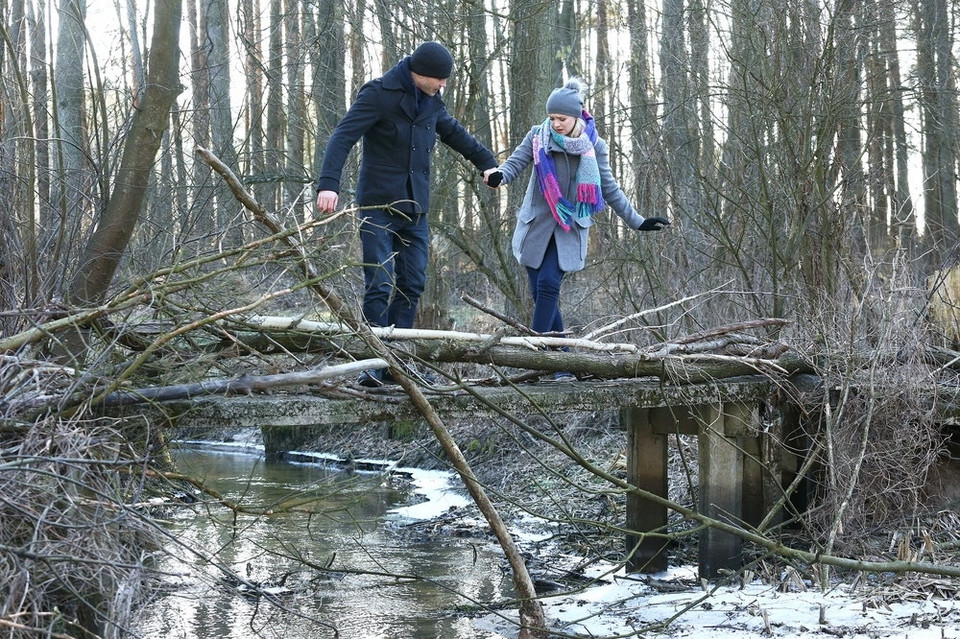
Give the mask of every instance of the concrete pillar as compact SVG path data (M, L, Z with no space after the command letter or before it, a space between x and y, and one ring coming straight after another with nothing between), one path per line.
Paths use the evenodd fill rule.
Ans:
M699 435L699 476L700 498L699 509L702 514L713 519L740 525L742 505L743 456L734 437L726 437L725 422L728 418L721 406L705 407ZM741 567L742 542L738 536L709 527L701 532L699 542L699 565L701 578L712 579L719 575L721 569L737 570ZM727 407L733 414L729 416L730 421L743 418L742 409Z
M667 499L667 435L655 432L651 415L654 409L625 407L621 409L620 418L628 436L627 459L627 479L632 485ZM666 571L668 564L666 549L667 539L642 535L654 531L666 532L667 510L665 506L655 504L636 495L628 494L626 504L627 529L626 550L628 555L627 570L631 572L652 573Z

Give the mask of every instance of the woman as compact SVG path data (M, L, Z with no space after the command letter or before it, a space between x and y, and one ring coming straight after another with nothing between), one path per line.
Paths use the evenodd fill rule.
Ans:
M609 165L607 143L597 135L593 118L583 107L583 84L577 79L571 79L563 87L552 91L546 103L547 120L533 127L507 160L485 180L492 187L513 182L532 161L534 167L523 201L517 213L517 224L513 238L514 256L527 269L534 306L531 328L538 332L562 332L564 328L559 305L560 287L564 274L584 269L590 227L594 224L593 215L609 205L630 228L645 231L659 230L670 222L660 217L643 218L630 204L613 175Z

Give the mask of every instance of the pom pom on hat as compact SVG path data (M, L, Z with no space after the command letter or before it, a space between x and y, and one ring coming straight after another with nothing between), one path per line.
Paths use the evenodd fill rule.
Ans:
M583 108L583 93L585 88L582 82L576 78L572 78L561 88L556 89L552 91L546 102L546 110L547 114L556 114L579 118L582 114Z
M433 78L445 79L450 77L454 62L452 55L443 45L435 41L427 41L418 46L411 56L409 66L411 71L420 75Z

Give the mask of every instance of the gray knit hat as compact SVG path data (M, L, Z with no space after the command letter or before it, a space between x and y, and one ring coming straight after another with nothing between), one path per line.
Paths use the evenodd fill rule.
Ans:
M557 114L580 118L581 117L583 108L583 95L585 88L584 84L577 78L570 78L562 88L555 89L548 98L546 104L546 110L547 114Z
M410 58L409 67L411 71L420 75L433 78L445 79L450 77L454 63L453 57L443 45L435 41L427 41L418 46Z

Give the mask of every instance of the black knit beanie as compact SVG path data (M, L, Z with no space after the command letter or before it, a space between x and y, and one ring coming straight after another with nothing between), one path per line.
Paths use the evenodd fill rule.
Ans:
M450 78L454 62L452 55L443 45L435 41L427 41L418 46L411 56L409 66L411 71L423 76L440 79Z

